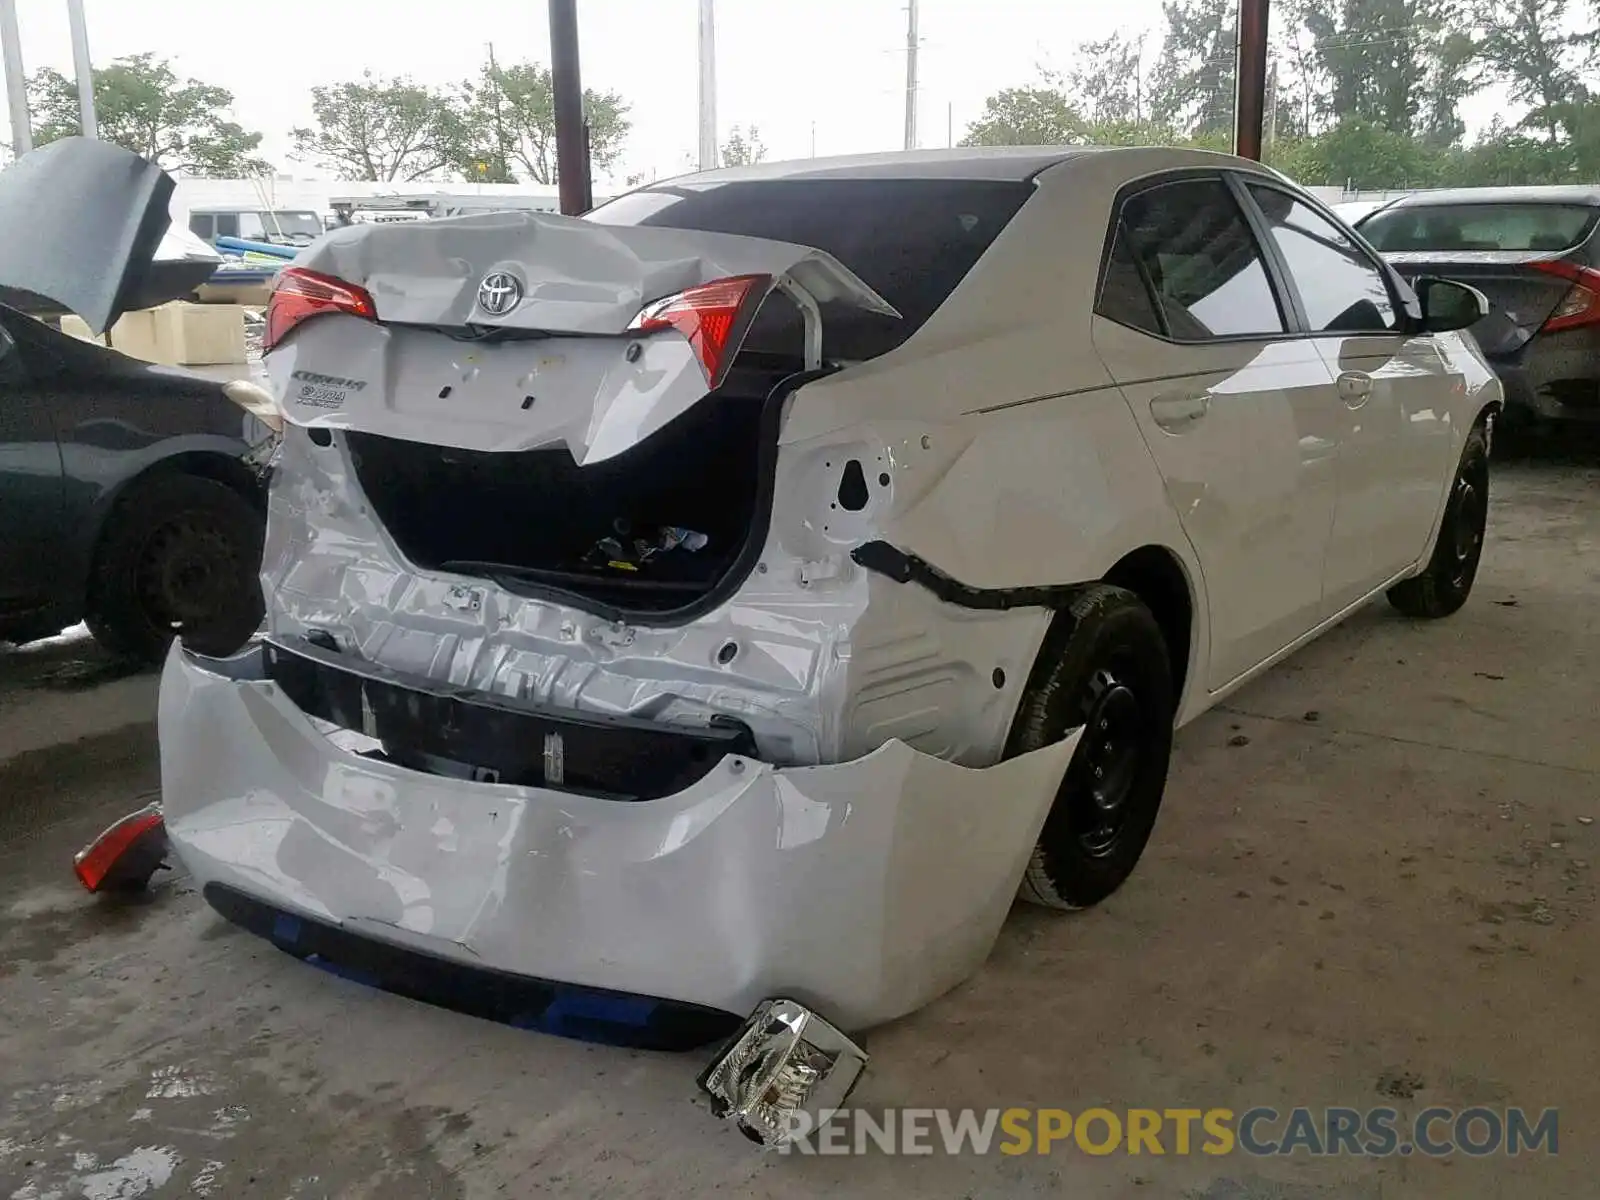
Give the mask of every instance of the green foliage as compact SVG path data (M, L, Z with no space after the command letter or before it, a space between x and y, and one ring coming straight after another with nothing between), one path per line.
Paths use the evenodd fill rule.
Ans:
M1425 187L1437 184L1442 170L1438 154L1404 134L1397 133L1367 119L1355 117L1316 137L1276 146L1268 161L1281 171L1304 184L1350 185L1357 189L1381 189L1395 187Z
M1144 42L1114 34L1105 39L1086 43L1080 48L1074 65L1067 75L1065 91L1075 99L1076 106L1090 122L1107 125L1137 125L1143 123L1149 111L1144 92ZM1059 79L1047 75L1048 81L1061 85Z
M1234 120L1235 90L1237 0L1163 0L1167 31L1155 72L1151 112L1157 121L1187 133L1206 134L1230 132Z
M767 153L767 148L760 138L758 126L751 125L746 133L739 125L734 125L730 131L729 138L722 148L720 159L723 166L739 166L752 165L763 161Z
M1360 189L1592 181L1600 176L1600 0L1275 0L1268 129L1268 161L1306 185L1351 186ZM1047 74L1039 84L996 92L962 144L1183 144L1227 151L1232 140L1236 0L1164 0L1165 37L1148 79L1141 45L1119 37L1086 44L1064 78ZM1468 143L1460 113L1463 102L1490 86L1503 87L1520 109L1516 119L1497 121Z
M468 178L512 182L520 178L546 185L557 183L555 124L552 75L549 67L532 61L505 66L486 65L478 80L463 85L464 116L471 135L456 156ZM627 115L629 107L619 93L584 90L584 114L588 128L591 169L598 171L610 167L619 158L631 125Z
M1087 125L1064 92L1053 86L1029 86L1004 90L988 98L982 115L968 129L960 144L967 146L1030 145L1063 145L1087 142Z
M469 154L464 108L460 97L401 78L380 79L367 72L361 79L311 89L314 126L290 130L297 156L337 172L341 179L390 182L436 178L444 172L462 168Z
M146 53L120 58L93 72L93 86L99 135L170 170L201 177L239 177L267 173L271 167L256 154L263 135L247 131L226 116L235 99L229 90L192 79L179 79L167 61ZM28 80L29 105L35 116L34 143L39 145L80 133L78 92L75 82L47 67Z

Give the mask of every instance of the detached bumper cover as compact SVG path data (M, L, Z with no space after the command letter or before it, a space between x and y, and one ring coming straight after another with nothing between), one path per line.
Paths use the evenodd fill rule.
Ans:
M826 1012L846 1028L865 1028L921 1007L974 972L992 945L1079 736L990 768L974 770L922 755L894 740L854 763L784 770L731 754L682 792L633 804L539 787L468 782L413 770L343 749L317 728L271 679L226 679L175 646L162 679L160 718L164 800L171 847L204 888L215 884L355 934L477 968L743 1013L780 993Z

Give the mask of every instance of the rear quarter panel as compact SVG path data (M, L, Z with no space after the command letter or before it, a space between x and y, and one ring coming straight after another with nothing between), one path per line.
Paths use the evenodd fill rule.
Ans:
M972 587L990 589L1066 585L1099 580L1127 553L1151 544L1172 552L1189 580L1194 613L1189 680L1202 679L1209 650L1205 595L1198 566L1146 445L1092 344L1091 329L1102 252L1114 196L1131 175L1183 166L1193 156L1162 151L1088 156L1041 174L1036 193L936 314L901 348L807 386L795 395L781 438L789 446L853 428L884 445L892 465L893 505L877 518L883 539Z

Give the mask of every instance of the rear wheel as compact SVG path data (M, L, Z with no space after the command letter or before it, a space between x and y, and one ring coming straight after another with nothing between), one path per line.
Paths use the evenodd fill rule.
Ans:
M1164 792L1173 734L1174 688L1166 645L1156 619L1136 595L1124 589L1102 584L1089 588L1058 618L1047 638L1018 712L1007 747L1008 758L1047 745L1082 725L1084 731L1038 840L1020 891L1022 898L1051 908L1076 909L1091 906L1115 891L1133 871L1150 837Z
M115 654L145 661L158 661L176 634L199 653L220 656L235 652L259 626L264 609L258 578L265 524L259 512L233 489L212 480L188 475L167 475L137 484L109 516L93 569L86 620L97 641Z
M1487 521L1489 490L1489 453L1485 427L1478 425L1469 434L1431 558L1422 574L1394 586L1386 593L1392 605L1402 613L1413 618L1434 619L1450 616L1463 606L1471 591L1481 560Z

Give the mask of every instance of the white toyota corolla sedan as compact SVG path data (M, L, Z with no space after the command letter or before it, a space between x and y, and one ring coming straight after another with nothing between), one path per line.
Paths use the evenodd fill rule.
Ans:
M225 661L174 649L162 685L160 724L166 819L174 848L216 908L295 953L344 963L417 995L476 983L469 1008L549 1028L661 1044L711 1038L760 1005L761 1038L709 1085L760 1129L761 1062L778 1034L830 1061L854 1053L842 1035L924 1006L979 967L1015 896L1064 909L1093 905L1128 879L1156 825L1174 730L1377 595L1411 617L1446 617L1468 598L1482 549L1497 382L1464 330L1484 313L1481 294L1443 279L1406 284L1325 207L1257 163L1185 150L1025 148L895 154L731 169L648 185L578 220L522 212L334 230L280 277L266 324L273 398L288 426L271 494L262 636Z

